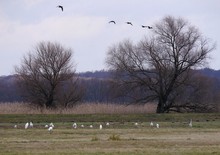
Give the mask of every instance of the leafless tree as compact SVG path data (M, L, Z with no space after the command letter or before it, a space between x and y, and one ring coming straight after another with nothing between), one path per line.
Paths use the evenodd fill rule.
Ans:
M75 103L80 100L80 96L83 94L78 94L79 91L76 88L77 83L76 76L74 68L74 64L71 61L72 54L72 50L64 47L58 43L46 42L40 42L36 47L25 56L23 58L20 66L14 68L17 74L18 80L17 80L22 91L27 100L34 104L42 107L51 108L57 107L59 104L67 105L70 103ZM62 102L59 97L61 97L62 95ZM64 84L68 82L68 85ZM62 103L65 102L65 104Z
M153 34L152 38L145 38L137 44L135 46L131 41L127 40L117 45L114 45L109 49L106 60L107 64L111 70L116 70L118 76L119 85L122 85L126 87L125 91L139 89L143 93L136 100L136 102L141 102L146 103L150 101L158 101L157 113L169 112L178 96L181 95L181 91L183 91L185 86L189 84L191 75L191 70L196 68L201 67L205 64L209 54L214 49L214 45L210 45L207 39L203 37L195 27L190 25L187 21L181 18L176 18L169 16L167 16L159 22L154 25Z

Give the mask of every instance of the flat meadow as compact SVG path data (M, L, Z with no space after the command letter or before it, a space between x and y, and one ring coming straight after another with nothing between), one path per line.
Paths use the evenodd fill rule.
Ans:
M116 154L121 155L204 155L216 155L220 154L220 113L214 113L200 114L191 113L179 114L175 113L167 114L156 114L149 107L130 107L126 106L123 112L123 107L119 107L111 105L105 105L105 111L101 111L100 105L94 104L94 112L92 107L85 107L84 112L76 108L71 110L53 111L36 109L31 111L30 107L23 108L23 110L19 110L18 104L11 105L6 114L6 105L0 103L0 154L5 155L41 154L54 155L68 155L72 154L83 155L112 155ZM52 121L54 125L53 131L49 132L45 125L49 125ZM25 129L25 122L33 122L34 127ZM189 128L189 122L192 118L193 126ZM72 127L73 123L77 123L77 128ZM149 110L148 112L141 111L145 108ZM154 126L150 126L150 122L154 122ZM158 129L155 124L160 124ZM102 124L102 129L99 128Z

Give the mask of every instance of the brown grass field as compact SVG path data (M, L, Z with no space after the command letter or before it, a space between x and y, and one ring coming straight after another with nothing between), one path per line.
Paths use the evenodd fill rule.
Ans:
M45 110L33 109L25 104L0 104L0 155L36 155L40 154L45 155L220 155L220 113L195 114L191 113L185 114L154 114L155 107L142 106L126 106L128 107L115 106L112 104L105 105L101 104L85 105L80 105L72 109L66 110ZM50 124L48 123L53 122L55 126L51 133L45 128L45 124ZM35 127L24 129L24 124L29 121L33 121ZM149 122L160 123L160 128L150 127ZM191 129L188 125L189 119L193 119L193 126ZM77 122L78 128L73 130L72 126L73 122ZM103 124L103 130L99 129L99 124ZM111 124L109 126L105 125L107 121ZM92 124L93 128L88 127ZM83 123L84 127L80 127ZM17 128L13 127L17 124Z
M98 114L102 113L107 114L122 114L151 113L155 113L156 108L156 104L136 105L130 105L126 106L126 105L106 104L95 103L91 104L91 103L80 104L68 109L59 109L55 110L43 109L34 108L29 105L30 104L24 103L0 103L0 114Z

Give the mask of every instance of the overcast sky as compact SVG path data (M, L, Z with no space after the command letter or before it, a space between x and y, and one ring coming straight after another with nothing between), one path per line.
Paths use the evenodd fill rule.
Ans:
M141 28L141 25L152 25L159 21L166 16L169 15L176 17L181 17L187 20L193 25L199 28L203 35L209 38L218 45L216 50L212 52L209 67L218 70L220 69L220 52L219 48L220 38L220 0L0 0L0 75L5 75L14 74L14 66L20 65L21 59L27 52L31 51L36 44L41 41L48 41L61 43L64 46L73 50L73 61L77 64L76 68L77 72L92 71L106 69L105 60L107 51L110 46L123 40L128 39L137 42L145 37L151 35L150 30ZM56 6L61 4L64 8L63 12ZM111 20L115 20L118 24L107 24ZM133 27L124 23L131 20Z

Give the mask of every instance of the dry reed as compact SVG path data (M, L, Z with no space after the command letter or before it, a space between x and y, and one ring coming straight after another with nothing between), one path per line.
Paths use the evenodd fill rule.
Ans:
M77 105L71 108L65 109L54 109L38 108L31 106L27 103L0 103L0 114L136 114L136 113L140 114L147 113L155 113L156 106L155 104L137 105L121 105L117 104L91 103L85 103Z

